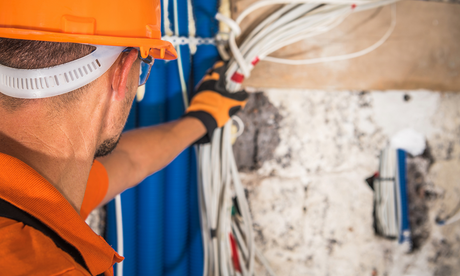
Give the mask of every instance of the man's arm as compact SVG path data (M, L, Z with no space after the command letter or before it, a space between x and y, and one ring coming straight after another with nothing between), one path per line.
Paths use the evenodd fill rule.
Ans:
M118 145L111 155L97 159L103 164L107 171L109 178L109 187L105 197L99 206L104 205L121 192L138 184L148 176L160 170L170 163L174 158L195 141L206 134L206 128L200 120L192 117L185 117L175 121L155 126L137 129L123 133Z
M248 95L245 91L230 93L225 89L225 74L226 68L224 62L217 62L207 73L198 86L192 99L182 119L161 125L134 130L124 133L117 147L111 155L98 159L106 168L109 178L109 186L108 191L100 206L105 204L121 192L138 184L145 178L168 165L177 155L194 142L205 143L211 141L214 130L223 126L236 112L244 107L247 101Z

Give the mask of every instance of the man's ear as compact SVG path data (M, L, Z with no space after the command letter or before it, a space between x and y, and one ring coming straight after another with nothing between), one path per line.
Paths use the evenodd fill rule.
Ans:
M112 79L112 90L114 94L114 99L119 100L124 99L127 89L128 82L131 68L136 61L138 57L138 49L133 49L128 53L122 53L119 59L120 59L118 63L116 63L116 67L113 74Z

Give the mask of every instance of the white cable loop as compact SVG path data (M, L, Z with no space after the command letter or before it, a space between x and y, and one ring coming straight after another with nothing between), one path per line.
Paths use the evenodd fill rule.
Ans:
M229 41L229 45L233 55L233 57L237 62L240 69L245 77L248 78L250 75L251 69L250 69L248 64L245 60L236 43L235 36L235 35L232 31L230 34Z
M263 60L266 61L285 64L292 65L303 65L321 63L335 61L347 60L365 55L373 51L385 43L391 35L395 28L396 24L396 5L394 4L392 5L391 16L392 20L389 28L383 36L375 43L369 47L360 51L353 53L342 55L327 57L316 58L312 59L294 60L285 59L281 58L269 57L264 57Z
M233 135L236 137L238 137L242 135L244 131L244 123L239 116L235 115L233 115L232 118L233 121L237 123L238 127L237 125L238 130L236 134Z
M224 22L235 34L237 38L241 33L241 30L238 24L232 19L220 13L215 14L215 18L219 21Z
M236 23L240 24L245 17L254 11L260 8L267 6L281 4L294 4L292 3L301 4L309 3L324 4L354 4L356 5L372 3L372 0L368 1L356 0L358 1L344 0L263 0L254 3L243 11L236 19Z

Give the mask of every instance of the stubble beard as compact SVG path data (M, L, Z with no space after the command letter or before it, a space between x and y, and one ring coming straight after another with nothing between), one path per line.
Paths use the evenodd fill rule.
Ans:
M94 158L103 157L109 155L116 147L121 137L121 134L117 136L119 137L114 137L110 139L105 140L97 149L95 154Z

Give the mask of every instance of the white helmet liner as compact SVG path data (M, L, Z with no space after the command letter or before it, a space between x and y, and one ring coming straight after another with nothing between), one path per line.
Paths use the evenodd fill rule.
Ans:
M108 46L92 45L98 48L90 54L79 59L63 64L47 68L37 69L18 69L0 65L0 93L16 98L33 99L45 98L64 94L82 87L90 83L98 78L106 72L113 64L121 53L126 47Z

